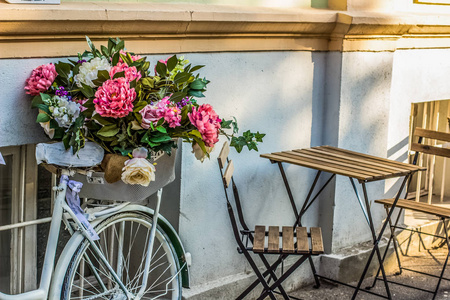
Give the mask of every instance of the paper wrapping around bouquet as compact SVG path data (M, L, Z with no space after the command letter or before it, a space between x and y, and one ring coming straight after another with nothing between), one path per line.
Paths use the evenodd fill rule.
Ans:
M104 172L94 172L93 178L103 178L105 183L101 184L89 183L87 177L83 175L77 174L74 176L74 180L84 183L80 193L80 197L85 198L90 198L104 200L124 201L131 202L138 202L143 200L155 193L161 188L172 182L175 178L175 166L176 152L173 148L171 157L165 154L155 161L156 165L155 181L150 182L149 186L145 187L140 185L135 185L125 184L121 179L113 183L108 183L106 179L113 181L117 176L121 176L121 168L123 168L123 163L117 163L118 158L111 157L103 161L102 164L108 169L107 165L110 165L110 171L106 173ZM125 156L123 162L129 159Z

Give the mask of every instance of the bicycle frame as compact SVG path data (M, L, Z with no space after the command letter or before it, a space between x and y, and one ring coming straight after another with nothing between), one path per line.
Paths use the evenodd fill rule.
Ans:
M57 187L52 188L56 193L53 212L44 260L39 288L35 290L15 295L9 295L0 292L0 300L47 300L54 271L56 251L58 242L61 223L62 219L67 224L67 219L63 214L65 210L77 225L82 234L90 243L98 257L104 264L128 299L140 299L146 288L146 280L137 296L133 295L129 293L114 269L111 266L103 254L94 242L87 231L67 204L65 200L69 178L70 170L62 169L62 179ZM155 236L156 226L153 226L151 231L148 251L150 255L147 256L144 274L147 273L150 267L151 253ZM154 224L158 224L159 210L161 198L161 189L158 194L157 206L153 218ZM107 217L118 210L113 208L110 213L102 213L102 217ZM73 230L70 230L72 235Z

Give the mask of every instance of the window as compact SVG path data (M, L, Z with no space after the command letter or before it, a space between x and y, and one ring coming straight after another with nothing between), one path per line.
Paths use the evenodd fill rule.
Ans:
M34 154L35 149L34 145L26 145L22 146L0 148L1 152L5 159L6 165L0 165L0 291L9 294L15 294L28 291L37 288L39 281L45 251L52 205L52 194L51 189L54 178L50 172L36 165ZM36 220L41 218L44 223L37 225L21 226L20 223Z

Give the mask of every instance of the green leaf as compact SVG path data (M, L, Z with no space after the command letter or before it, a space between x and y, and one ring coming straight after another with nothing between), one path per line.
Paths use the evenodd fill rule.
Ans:
M178 59L175 54L174 56L170 57L167 62L167 71L170 72L175 68L178 62Z
M148 77L144 77L143 79L142 77L140 81L144 87L149 88L154 88L154 80Z
M43 104L38 104L36 107L41 110L50 115L51 114L49 110L49 107L47 105Z
M255 134L255 138L257 142L263 142L263 139L266 134L263 134L259 133L259 131Z
M117 65L118 61L119 63L120 53L118 52L116 52L113 56L112 60L112 64L113 66Z
M108 120L108 118L105 118L99 115L100 114L96 114L90 118L96 121L102 125L106 126L107 125L112 125L115 123L111 120Z
M86 37L86 40L90 48L93 53L97 50L96 49L94 45L88 36L84 36Z
M70 74L71 69L71 65L69 63L59 62L55 64L55 69L59 76L60 76L64 78L68 78Z
M109 38L108 41L108 52L110 53L114 52L112 51L114 46L116 45L116 41L112 38Z
M132 153L132 150L130 149L125 149L118 147L114 147L113 150L118 151L123 155L121 156L128 156L128 154Z
M231 126L232 120L228 120L228 121L224 119L222 119L221 126L221 128L226 129L231 129Z
M173 139L168 135L166 134L162 135L158 134L159 135L152 136L150 137L150 141L154 143L159 143L169 141Z
M50 121L50 116L48 114L44 113L39 113L36 120L37 123L44 123Z
M84 96L88 98L92 98L94 95L94 90L89 86L84 84L84 83L80 83L82 84L82 88L80 88L80 89Z
M125 55L120 53L120 56L125 63L129 66L133 63L133 61L131 57L128 53L126 54Z
M45 103L42 100L41 95L35 95L37 96L33 97L31 104L31 107L34 108L38 107L38 105L43 104Z
M105 137L111 137L116 135L120 130L120 128L118 128L116 124L112 124L114 125L107 125L101 128L97 133L99 135Z
M167 133L167 132L166 128L162 127L163 126L160 126L156 127L156 129L157 130L162 133Z
M106 80L110 79L110 76L108 71L106 70L99 70L97 74L97 78L100 80L106 81Z
M165 64L158 61L156 67L156 72L163 78L165 78L167 73L167 68Z
M188 95L193 96L198 98L202 98L205 97L203 93L201 91L195 90L189 90Z
M190 88L194 89L195 90L202 90L206 87L206 83L204 82L200 79L196 79L190 84Z
M125 72L123 71L121 72L116 73L113 75L113 79L119 78L121 77L125 77Z
M174 93L173 93L170 98L169 100L173 102L178 102L182 100L182 99L186 97L186 93L181 91L179 91Z
M101 50L102 54L106 57L109 57L109 49L107 48L103 45L101 45Z
M143 71L147 71L148 70L150 66L150 62L145 62L142 67L142 68Z
M175 75L177 76L174 77L174 81L177 85L178 84L185 82L189 80L191 76L191 74L185 72L181 72Z
M138 112L146 106L147 106L147 102L145 101L138 101L140 102L136 103L133 109L133 112Z
M192 69L190 69L190 72L194 72L204 67L204 65L199 65L192 67Z
M43 103L47 104L50 103L51 99L51 96L47 94L41 93L40 92L40 96L43 102Z
M247 148L251 151L252 150L258 151L257 144L255 142L250 142L247 146L249 147Z
M123 50L125 46L125 42L123 40L119 40L118 38L118 42L116 47L115 48L116 52L117 51Z

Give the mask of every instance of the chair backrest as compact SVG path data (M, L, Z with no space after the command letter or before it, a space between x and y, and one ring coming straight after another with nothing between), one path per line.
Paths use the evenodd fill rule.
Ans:
M230 148L228 142L225 142L218 157L218 161L220 172L222 179L229 212L230 214L231 222L233 223L233 227L235 227L235 219L233 211L227 191L231 183L232 186L233 194L239 220L241 227L245 230L249 230L249 229L245 222L243 215L239 194L233 178L234 168L234 164L232 160L228 159Z
M416 128L414 132L414 137L419 137L418 142L413 142L411 145L411 150L414 151L434 155L446 157L450 157L450 148L439 147L432 145L427 145L423 143L423 139L426 138L432 140L442 141L446 142L450 142L450 133L435 131L430 130L421 128Z

